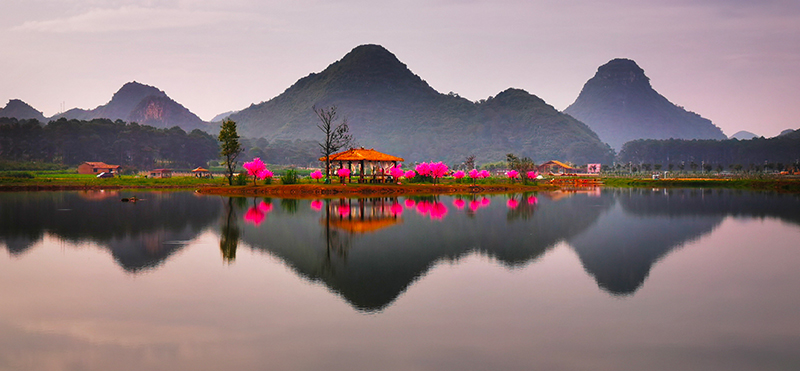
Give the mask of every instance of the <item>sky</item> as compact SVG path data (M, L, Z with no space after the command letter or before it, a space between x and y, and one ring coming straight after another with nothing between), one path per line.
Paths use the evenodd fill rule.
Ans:
M475 102L511 87L525 89L561 111L571 104L598 67L615 58L632 58L645 72L655 89L674 103L711 120L729 136L743 129L769 138L788 128L800 129L800 0L663 0L554 1L403 0L399 1L349 0L332 1L208 0L3 0L0 7L0 108L10 99L20 99L49 116L74 107L90 109L106 103L124 83L134 81L155 86L205 120L227 111L238 110L275 97L308 73L321 71L360 44L381 44L440 93L454 92Z

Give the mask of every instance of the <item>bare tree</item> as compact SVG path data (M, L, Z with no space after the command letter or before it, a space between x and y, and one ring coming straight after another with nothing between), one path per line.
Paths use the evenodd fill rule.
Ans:
M312 109L320 120L320 123L316 125L325 135L324 141L318 143L322 154L325 158L326 164L326 183L330 183L330 155L353 143L353 138L349 131L348 121L345 117L337 126L335 123L337 119L337 107L333 106L319 109L314 105Z

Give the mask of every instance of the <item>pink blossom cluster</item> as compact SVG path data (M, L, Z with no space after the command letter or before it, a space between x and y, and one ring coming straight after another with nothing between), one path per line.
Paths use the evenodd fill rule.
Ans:
M346 168L340 168L342 169L338 169L337 174L340 177L346 177L350 176L351 172L350 169Z
M422 176L430 176L435 179L441 178L445 176L449 170L448 166L442 162L430 163L426 163L424 162L418 165L417 165L415 169L418 174Z
M453 173L453 177L456 179L462 179L466 175L464 171L460 170L457 171Z
M393 177L396 180L405 175L405 172L399 167L392 167L389 171L389 175Z
M491 177L490 176L492 175L486 170L482 170L478 171L477 169L471 169L468 174L470 178L474 180Z
M272 211L273 207L272 203L267 203L263 201L261 203L248 209L244 216L244 221L252 223L257 226L261 224L266 217L266 213L267 214Z
M538 173L538 172L534 170L535 171L528 171L526 174L527 178L532 180L537 178L539 174Z
M486 197L483 197L479 200L473 200L469 202L469 206L470 210L474 212L478 210L479 208L488 207L491 203L490 199Z
M511 170L506 173L506 174L508 178L513 179L517 178L519 175L518 171L514 170Z
M406 199L404 203L407 209L414 209L420 214L424 216L429 216L433 220L439 220L444 219L448 212L448 210L445 204L441 202L437 201L432 201L424 200L417 202L412 199Z
M321 171L321 170L317 170L313 172L310 175L311 178L317 180L317 181L324 177Z
M255 157L252 161L243 163L243 168L247 171L249 176L254 176L254 186L256 181L256 178L261 179L272 178L274 174L266 168L266 166L259 157Z

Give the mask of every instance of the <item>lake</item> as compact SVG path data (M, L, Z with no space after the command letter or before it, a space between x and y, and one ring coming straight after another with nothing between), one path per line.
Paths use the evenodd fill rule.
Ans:
M701 189L595 189L586 191L496 195L307 200L207 196L189 192L147 192L115 191L0 193L0 327L0 370L657 370L800 370L800 195ZM139 202L119 202L135 195Z

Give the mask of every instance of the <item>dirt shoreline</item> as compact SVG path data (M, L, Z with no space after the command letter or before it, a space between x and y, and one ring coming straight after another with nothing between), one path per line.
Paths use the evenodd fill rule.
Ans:
M560 188L552 185L517 185L513 184L479 185L452 184L438 185L423 185L419 184L403 185L365 185L361 184L329 185L302 184L303 185L253 186L227 187L205 187L197 189L198 193L215 195L254 196L267 196L301 198L310 198L346 196L391 196L414 195L455 194L480 193L498 193L546 191L552 191Z

